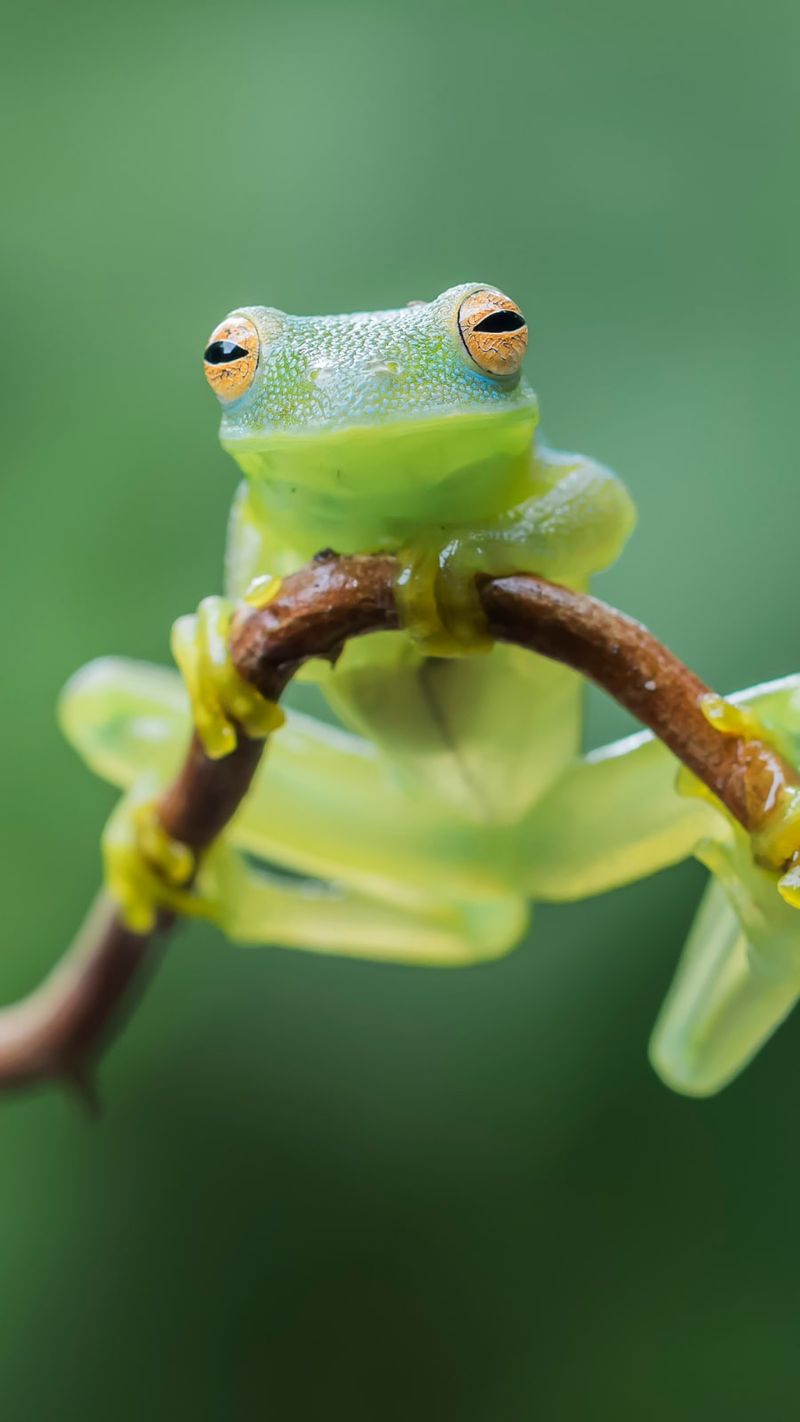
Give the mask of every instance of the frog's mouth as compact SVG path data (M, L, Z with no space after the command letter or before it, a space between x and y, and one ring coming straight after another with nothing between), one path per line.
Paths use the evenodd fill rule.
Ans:
M471 412L453 412L421 418L409 414L379 423L310 425L302 430L246 430L222 426L221 441L250 479L269 484L290 484L347 503L356 499L393 510L417 500L429 504L432 517L440 495L451 514L455 488L466 518L473 506L482 514L510 507L529 472L531 447L538 422L538 406L534 397L520 404Z

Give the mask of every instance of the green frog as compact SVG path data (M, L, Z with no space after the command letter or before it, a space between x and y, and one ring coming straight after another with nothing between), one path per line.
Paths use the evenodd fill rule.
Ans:
M581 681L574 671L488 637L475 590L475 573L535 572L579 590L619 555L635 523L632 499L616 475L589 457L552 451L540 437L538 401L522 370L530 330L519 305L492 285L470 282L396 310L321 317L291 316L269 306L239 307L213 330L204 353L205 376L221 407L221 440L242 473L228 528L224 597L211 597L174 626L173 648L182 674L113 658L92 664L71 680L60 703L64 731L93 768L128 792L105 835L107 878L133 928L147 929L160 903L208 914L231 939L416 964L458 966L505 955L526 933L533 900L571 900L613 889L696 853L715 873L674 989L656 1031L651 1055L662 1076L678 1089L698 1095L718 1089L740 1069L800 994L800 940L794 910L775 893L774 875L756 867L742 836L717 804L676 790L676 764L669 752L646 732L587 755L581 753ZM285 719L234 674L226 636L234 607L267 602L286 575L331 549L340 555L389 551L400 560L397 595L404 630L353 639L335 665L312 660L300 674L319 687L332 714L321 720L291 709ZM210 757L229 754L241 734L274 736L246 802L187 889L193 866L187 850L161 842L147 807L178 766L192 719ZM784 740L800 729L800 682L793 678L741 695Z

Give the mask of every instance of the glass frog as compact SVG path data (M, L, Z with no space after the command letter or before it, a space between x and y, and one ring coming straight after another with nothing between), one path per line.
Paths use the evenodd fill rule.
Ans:
M474 588L474 573L534 572L578 589L616 558L634 526L634 505L619 478L592 459L553 451L540 439L537 396L522 374L529 328L517 304L492 286L471 282L398 310L323 317L291 316L261 305L236 309L212 333L205 352L205 374L222 407L221 439L243 475L230 518L224 598L210 598L175 626L173 644L190 696L174 672L118 659L95 662L72 678L61 701L64 732L96 771L129 792L106 834L107 875L133 926L147 926L159 901L207 912L231 939L444 967L480 962L507 953L525 934L533 900L570 901L620 886L696 854L715 874L652 1045L655 1067L675 1088L698 1095L717 1090L741 1068L800 994L800 918L775 893L774 876L755 867L746 843L717 805L676 789L676 761L647 733L586 755L581 753L581 682L575 672L519 649L488 642ZM226 631L232 608L241 599L259 600L323 549L344 553L394 552L402 564L397 593L405 630L352 640L334 667L317 660L302 670L325 696L336 724L292 710L273 739L249 798L203 865L193 892L172 888L147 865L158 857L178 886L186 869L177 846L159 845L146 806L178 766L192 716L210 756L227 754L241 730L259 736L278 726L276 711L236 679L228 659ZM766 727L787 739L800 730L800 678L743 693Z

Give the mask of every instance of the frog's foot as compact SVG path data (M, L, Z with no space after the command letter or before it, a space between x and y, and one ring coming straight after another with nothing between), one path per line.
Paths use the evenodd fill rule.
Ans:
M712 692L702 698L701 709L707 721L725 735L734 735L743 741L757 741L767 748L770 782L766 786L769 796L760 825L750 833L750 844L756 865L776 873L777 892L794 909L800 909L800 788L786 772L787 744L783 744L784 738L768 730L752 708L733 704ZM685 793L713 797L688 771L679 773L678 786Z
M695 854L711 871L713 876L653 1034L650 1051L653 1065L666 1084L688 1095L709 1095L721 1089L743 1069L787 1015L800 997L800 917L783 892L776 892L777 872L754 861L750 838L737 826L725 840L707 839L695 846Z
M249 738L262 739L284 722L283 713L277 705L265 698L236 672L229 650L229 630L236 604L220 597L208 597L200 605L196 614L179 618L173 626L171 641L172 650L190 697L195 727L207 755L212 759L220 759L236 749L239 727ZM280 585L275 581L265 588L254 585L246 600L255 606L264 606Z
M213 917L211 906L191 886L196 870L195 856L189 847L170 838L161 826L152 794L155 787L151 782L143 781L117 805L102 835L102 849L107 889L119 906L126 925L134 932L144 934L155 928L159 910L169 910L183 915Z
M395 596L402 625L425 654L433 656L459 656L491 650L492 644L475 579L479 563L456 540L444 547L430 547L400 554L401 571L395 583Z
M800 998L800 796L800 789L786 773L786 762L794 763L789 725L765 726L754 710L708 694L700 704L705 716L721 733L759 744L759 756L767 747L768 803L757 827L748 834L732 819L695 845L694 853L714 875L652 1037L651 1060L666 1083L687 1094L708 1095L726 1085L750 1060ZM684 769L678 776L678 790L721 806L708 789ZM759 805L764 792L759 785Z

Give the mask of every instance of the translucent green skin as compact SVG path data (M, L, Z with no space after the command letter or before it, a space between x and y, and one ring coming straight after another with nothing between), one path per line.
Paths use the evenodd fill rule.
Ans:
M292 318L262 307L240 310L259 327L264 353L248 395L223 411L221 438L246 475L231 516L226 563L226 592L237 599L258 574L292 572L320 551L430 553L434 566L443 548L462 572L532 570L577 585L616 558L635 522L631 498L613 474L581 456L557 455L537 445L538 403L526 381L487 378L473 366L458 333L457 312L475 283L453 288L432 302L389 312L322 318ZM509 648L495 648L490 656L432 660L411 637L386 634L351 642L333 672L322 662L311 667L342 722L379 746L392 776L437 816L446 808L455 823L513 824L532 806L577 750L580 727L579 680L562 669Z
M615 559L635 520L630 498L612 474L581 458L556 458L534 447L539 405L525 379L496 379L478 372L458 335L457 310L475 283L449 290L434 301L394 311L322 318L290 317L265 307L237 311L255 323L262 337L262 356L251 387L243 398L223 409L221 439L248 479L234 507L228 566L229 582L239 587L256 567L284 573L301 565L323 546L344 553L446 544L452 537L473 542L485 534L483 562L498 567L530 562L564 576L585 576ZM241 546L251 536L259 543L255 551Z
M717 1089L739 1070L800 994L800 942L792 913L753 867L728 819L706 802L675 792L675 760L647 734L584 758L580 754L580 681L571 671L511 647L474 651L469 638L432 657L412 600L408 633L370 636L350 643L335 669L316 663L308 667L343 725L337 729L295 712L277 735L249 800L202 871L201 888L230 938L418 963L463 964L506 953L525 933L531 899L570 900L622 885L697 852L735 892L713 889L653 1046L656 1067L675 1088L700 1095ZM443 566L455 603L474 572L535 571L577 587L617 556L634 523L632 502L615 475L581 456L555 454L537 442L538 402L525 380L494 380L475 369L458 335L457 311L471 284L399 311L325 318L293 318L268 308L243 308L261 332L262 357L247 395L223 409L221 438L246 476L233 505L226 560L226 591L238 599L256 575L289 573L321 550L400 553L424 583L419 567ZM189 726L186 699L175 673L127 662L105 661L86 668L68 686L61 704L64 730L96 771L137 795L158 788L176 768ZM800 693L791 681L749 693L766 722L786 732L800 729ZM250 856L319 881L314 889L252 867Z

